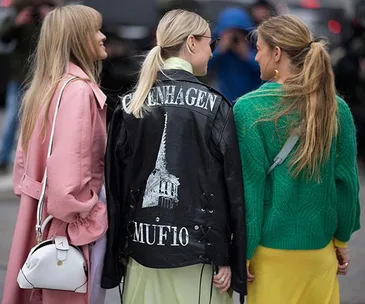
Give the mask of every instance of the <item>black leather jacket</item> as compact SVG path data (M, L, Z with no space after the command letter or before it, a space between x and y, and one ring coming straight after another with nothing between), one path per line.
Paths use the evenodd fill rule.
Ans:
M131 257L144 266L155 268L171 268L203 263L208 263L217 266L230 265L232 270L232 288L241 294L246 294L246 243L243 186L239 150L231 105L220 93L197 80L192 74L182 70L166 70L164 75L160 72L156 84L149 93L148 100L149 110L142 119L137 119L123 110L131 99L131 94L124 96L115 111L110 125L106 158L106 189L108 205L109 228L107 234L107 247L102 282L103 288L112 288L118 285L125 273L127 257Z

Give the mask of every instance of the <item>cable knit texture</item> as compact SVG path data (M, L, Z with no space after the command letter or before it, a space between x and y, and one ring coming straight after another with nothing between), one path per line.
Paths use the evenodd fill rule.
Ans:
M245 95L238 100L234 108L234 112L240 148L244 181L247 224L247 258L251 258L259 244L271 248L293 250L307 250L324 248L334 238L346 243L353 232L360 228L359 185L356 158L356 148L355 129L352 116L347 105L341 98L337 97L339 132L333 143L329 160L324 163L321 170L321 181L307 180L302 173L295 179L290 170L290 160L297 146L282 165L278 166L268 176L267 171L289 135L291 122L299 116L283 117L276 123L262 119L269 117L273 117L273 113L279 104L282 96L282 85L277 83L266 83L257 90Z

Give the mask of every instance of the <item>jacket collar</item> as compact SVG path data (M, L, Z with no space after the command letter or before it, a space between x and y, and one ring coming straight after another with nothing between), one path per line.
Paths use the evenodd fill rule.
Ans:
M201 85L206 87L212 91L216 94L222 97L225 101L226 102L231 105L227 98L218 91L213 87L204 83L200 82L194 75L184 70L178 69L171 69L167 70L163 70L163 72L158 72L157 79L157 81L162 81L160 82L169 81L184 81Z
M96 83L92 82L86 73L78 66L73 63L70 62L68 68L67 73L71 75L79 77L81 79L86 80L90 80L86 82L90 87L95 95L96 99L99 104L101 109L103 109L106 103L106 99L107 99L106 95L104 94Z
M205 84L201 83L195 76L187 71L179 69L170 69L166 70L163 70L163 72L159 72L157 78L157 80L162 81L175 81L173 80L180 81L186 81L191 82L205 86Z

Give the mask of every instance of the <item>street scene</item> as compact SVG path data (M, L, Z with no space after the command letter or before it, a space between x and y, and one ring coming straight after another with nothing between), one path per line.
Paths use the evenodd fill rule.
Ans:
M256 89L264 83L262 72L254 58L258 50L254 38L250 33L269 17L292 14L300 18L315 35L309 46L323 36L328 42L328 51L335 79L336 91L347 103L354 119L356 130L358 172L360 180L361 229L353 234L349 243L349 267L347 275L339 275L341 304L365 304L365 93L365 0L274 0L270 1L242 0L136 0L130 1L100 0L86 0L81 2L98 10L103 16L102 32L106 39L101 38L103 50L109 55L104 61L100 87L106 96L106 119L108 124L112 123L112 113L121 96L131 91L137 83L141 61L141 56L153 47L156 40L156 27L158 22L167 11L178 8L196 12L210 22L211 36L200 35L217 40L218 50L214 54L214 48L210 45L213 55L207 67L207 74L199 75L199 80L219 90L232 105L242 96ZM35 52L35 44L22 44L5 36L0 42L0 236L0 303L2 298L11 245L19 208L19 199L13 192L13 168L16 145L20 132L18 121L18 110L21 103L20 95L22 91L21 84L27 81L24 69L29 63L23 54ZM44 16L56 6L74 1L53 0L51 1L25 0L26 4L19 0L0 0L0 34L2 24L6 24L7 18L17 13L19 2L23 10L30 6L33 12L16 21L27 25L31 17L37 19L36 24L41 26ZM178 178L167 172L165 155L167 115L161 140L158 144L158 157L154 171L150 174L152 184L157 177L153 175L160 171L174 181L170 184L166 183L164 191L171 190L171 196L166 198L165 206L172 210L177 204L177 190L180 183ZM107 290L105 304L121 303L118 288ZM236 58L214 56L220 52L219 44L224 45L226 40L231 40L231 44L226 43L226 51ZM214 105L213 96L207 93L208 99L204 105L196 103L197 107L213 110ZM22 37L39 34L37 29L29 27ZM19 56L15 66L10 60L16 51ZM239 295L234 293L234 304L239 304ZM197 93L195 100L202 100L200 91L195 89ZM237 9L244 13L235 20ZM275 65L275 78L281 76ZM21 50L17 49L18 43L23 46ZM151 100L159 95L156 91ZM227 13L232 8L232 16ZM296 304L294 303L273 303L277 304ZM154 206L159 203L158 197ZM180 244L185 245L185 239ZM36 10L43 5L42 9Z

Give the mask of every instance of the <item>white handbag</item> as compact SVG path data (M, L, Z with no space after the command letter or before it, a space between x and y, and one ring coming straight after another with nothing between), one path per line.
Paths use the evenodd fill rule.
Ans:
M49 215L42 224L42 216L45 192L47 181L47 167L42 181L42 190L38 204L37 211L37 217L36 232L38 244L32 248L23 266L19 272L17 279L19 287L25 289L51 289L56 290L71 291L79 293L87 293L87 264L80 249L70 244L65 236L57 236L48 240L42 241L44 229L53 217ZM66 85L78 77L74 77L65 82L60 92L55 110L49 144L47 158L51 155L56 119L61 98Z

